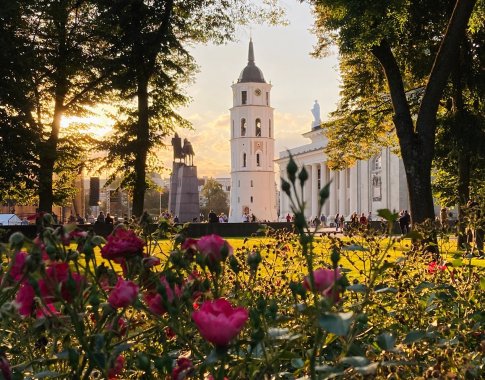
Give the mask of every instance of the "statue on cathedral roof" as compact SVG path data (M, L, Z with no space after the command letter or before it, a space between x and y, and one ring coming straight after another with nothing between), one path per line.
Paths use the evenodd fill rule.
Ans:
M312 109L311 108L312 115L313 113L314 120L312 123L312 130L315 129L319 128L321 124L320 113L320 105L319 105L317 100L316 99Z

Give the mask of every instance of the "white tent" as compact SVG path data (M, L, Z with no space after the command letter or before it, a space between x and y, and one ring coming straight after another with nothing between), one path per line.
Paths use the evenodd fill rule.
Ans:
M17 215L13 214L0 214L0 225L19 225L21 224L21 220Z

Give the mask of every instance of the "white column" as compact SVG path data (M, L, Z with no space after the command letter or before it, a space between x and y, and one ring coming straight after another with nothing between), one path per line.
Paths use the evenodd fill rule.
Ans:
M345 216L346 216L348 212L346 210L346 174L345 170L341 170L339 173L339 196L338 194L339 200L339 213L344 215Z
M321 163L320 165L321 181L321 186L322 188L329 182L328 173L327 167L325 163ZM327 217L329 213L330 199L327 199L323 206L323 210L322 211Z
M357 162L350 170L350 187L349 191L350 197L350 208L349 213L358 212L356 213L361 213L362 211L359 207L360 202L358 202L358 199L360 195L360 192L358 188L357 178L357 174L358 168L359 163Z
M329 175L332 182L330 186L329 207L330 214L335 215L337 212L337 201L338 197L337 190L337 186L338 176L336 171L329 171Z
M311 215L310 216L311 210L311 197L312 185L311 187L312 177L311 166L305 164L305 168L308 174L308 178L304 185L303 194L303 198L305 202L306 205L304 213L305 213L305 217L308 219Z
M318 164L312 164L311 167L311 187L312 185L311 191L312 195L311 196L311 211L312 217L319 217L319 213L318 202L319 198L318 179Z

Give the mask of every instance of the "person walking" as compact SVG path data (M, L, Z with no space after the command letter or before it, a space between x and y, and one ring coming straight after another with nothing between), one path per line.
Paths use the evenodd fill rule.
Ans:
M338 212L335 216L334 223L335 223L336 231L337 233L339 229L340 217L339 213Z

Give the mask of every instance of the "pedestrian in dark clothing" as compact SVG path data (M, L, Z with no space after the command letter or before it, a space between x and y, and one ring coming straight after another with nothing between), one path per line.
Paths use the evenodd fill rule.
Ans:
M216 213L212 210L209 211L208 217L209 223L218 223L219 221L219 219Z

